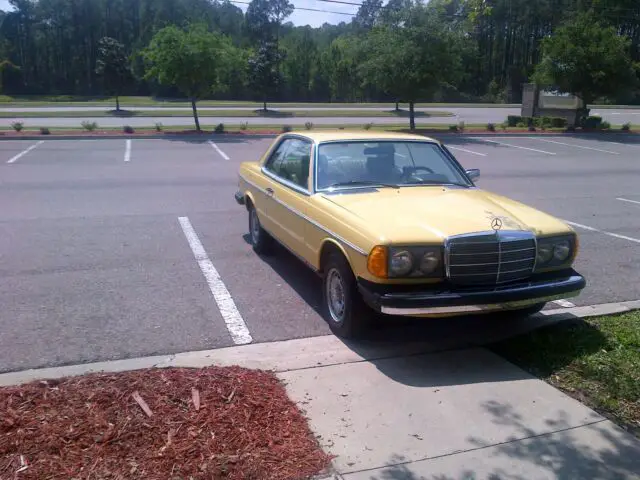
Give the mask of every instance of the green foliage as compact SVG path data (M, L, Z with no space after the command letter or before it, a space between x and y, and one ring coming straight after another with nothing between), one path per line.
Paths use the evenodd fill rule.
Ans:
M12 128L17 132L21 132L22 131L24 127L24 123L19 121L16 121L11 123Z
M274 42L263 42L260 46L257 51L248 61L249 77L249 84L251 88L255 93L263 102L263 111L267 110L266 104L268 97L275 95L281 82L281 75L279 69L279 65L283 58L283 53L279 50L278 45Z
M522 118L521 116L509 115L507 118L507 123L509 127L513 127L517 126L517 124L522 122Z
M147 64L145 79L157 81L160 85L173 86L191 99L196 129L200 130L196 107L197 100L215 92L223 91L227 86L221 81L232 63L232 59L236 52L229 38L217 33L209 32L204 24L192 24L185 31L174 26L165 27L156 33L148 46L143 52L143 56Z
M247 130L248 126L248 122L245 121L240 123L240 130L243 131Z
M249 4L245 18L247 27L253 39L260 41L272 41L277 39L279 35L279 30L283 21L293 13L294 7L288 0L252 0Z
M163 129L163 124L160 122L156 122L155 124L155 128L156 132L161 132Z
M487 130L493 132L497 131L496 130L495 125L492 123L488 123L487 126Z
M118 99L120 93L127 82L132 80L132 75L128 58L126 54L124 45L113 38L109 37L103 37L98 44L98 54L96 62L96 73L102 78L105 92L116 96L116 110L120 111L120 105Z
M314 126L314 124L312 122L308 121L306 122L305 123L305 129L308 130L312 130Z
M281 131L284 133L290 132L292 131L292 127L289 125L283 125Z
M372 128L373 124L371 123L366 123L365 125L364 123L364 127L363 125L364 130L370 130Z
M123 128L123 132L126 134L131 134L135 133L135 132L134 128L128 125L125 125Z
M450 132L458 132L458 126L456 125L449 125L449 128L448 128Z
M621 128L622 131L630 131L631 129L631 123L629 122L627 122L623 124Z
M575 95L581 98L586 105L591 104L596 98L614 94L621 90L627 89L637 83L637 77L629 55L630 39L619 35L614 27L603 25L596 14L591 12L578 15L568 20L549 37L543 41L544 58L536 68L534 78L536 82L549 87L556 88L561 92Z
M215 130L214 128L215 133L224 133L225 129L224 124L222 123L218 123L220 124L216 125Z
M98 126L97 122L93 121L81 121L81 126L87 131L91 132L97 129L99 127Z
M41 127L40 130L40 134L43 135L49 135L50 133L50 132L49 128L45 127Z
M602 118L598 116L590 116L583 120L583 121L581 126L586 129L597 129L601 128Z
M601 128L604 130L608 130L612 127L611 126L610 122L607 121L603 121L601 124Z

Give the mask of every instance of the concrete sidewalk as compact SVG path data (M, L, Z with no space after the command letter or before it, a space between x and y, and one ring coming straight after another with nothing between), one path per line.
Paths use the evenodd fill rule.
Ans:
M333 477L347 480L442 480L629 479L640 478L640 441L582 404L479 346L563 319L622 311L636 306L637 302L561 310L502 325L504 329L488 331L479 324L458 336L410 342L387 338L347 344L332 335L169 355L58 367L0 374L0 386L23 383L37 379L58 378L100 371L113 372L155 367L241 366L275 371L285 383L290 395L307 414L312 428L325 450L335 456Z
M334 461L337 477L356 480L419 479L457 480L538 479L616 479L640 478L640 441L578 402L484 349L477 349L405 356L292 371L280 374L292 396L307 413L312 426L325 450L337 456Z

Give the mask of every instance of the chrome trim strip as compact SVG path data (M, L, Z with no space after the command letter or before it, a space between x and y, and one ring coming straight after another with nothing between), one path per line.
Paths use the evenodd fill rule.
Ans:
M262 167L261 172L275 181L296 191L306 196L310 196L310 192L302 187L288 180L283 178L268 170L264 167Z
M493 304L452 306L446 307L405 308L382 307L381 312L388 315L407 316L438 314L473 313L486 312L505 311L518 309L544 302L545 303L556 300L569 298L578 296L580 289L576 291L552 296L540 297L514 302L508 302Z
M336 240L360 254L366 256L368 253L325 227L312 219L283 202L276 197L270 197L275 201L296 215L328 234ZM240 176L244 181L258 190L266 194L266 190L260 187L251 181L240 175Z

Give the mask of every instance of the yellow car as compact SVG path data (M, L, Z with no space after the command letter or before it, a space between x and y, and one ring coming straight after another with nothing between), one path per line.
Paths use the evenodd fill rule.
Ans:
M477 188L474 183L480 170L465 170L446 147L437 140L410 134L339 130L331 132L286 133L277 138L259 162L245 162L239 168L239 189L234 198L248 210L250 239L257 254L266 254L275 239L322 277L323 305L328 323L335 334L345 337L357 335L366 327L372 309L383 314L420 317L435 317L484 312L515 310L531 313L538 311L549 301L578 295L585 285L585 279L572 268L578 249L577 234L562 221L518 202Z

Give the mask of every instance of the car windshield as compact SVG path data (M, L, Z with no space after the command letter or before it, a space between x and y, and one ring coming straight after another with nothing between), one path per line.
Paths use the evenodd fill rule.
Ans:
M446 154L440 146L431 142L403 141L383 141L377 142L346 141L319 144L316 171L316 190L327 190L373 186L396 188L403 186L428 185L459 185L467 187L471 185L459 168Z

